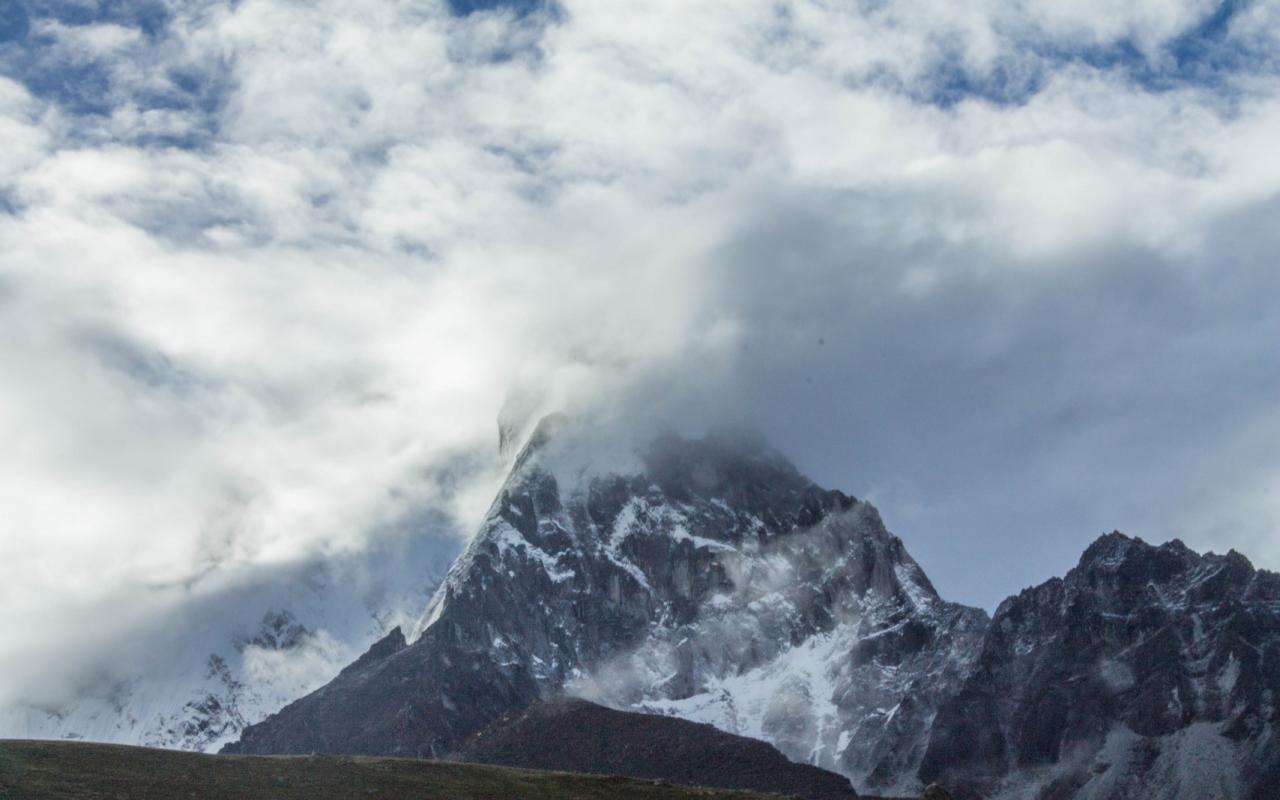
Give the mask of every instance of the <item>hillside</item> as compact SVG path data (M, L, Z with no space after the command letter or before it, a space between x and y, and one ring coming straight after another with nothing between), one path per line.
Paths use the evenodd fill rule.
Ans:
M712 726L666 716L619 711L576 699L560 698L550 702L539 702L506 716L466 742L455 756L461 761L532 769L628 776L643 779L801 797L810 800L858 800L847 778L811 765L792 762L766 742L726 733Z
M348 800L353 797L392 798L399 800L510 800L515 797L544 800L762 800L764 794L680 787L653 781L524 770L490 766L388 758L318 756L271 757L214 755L116 745L0 740L0 800L99 800L118 797L133 800L168 800L191 797L207 800L241 800L247 797L275 800Z

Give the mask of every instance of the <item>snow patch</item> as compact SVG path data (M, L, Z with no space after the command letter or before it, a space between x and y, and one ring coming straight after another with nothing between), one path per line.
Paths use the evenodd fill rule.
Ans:
M530 542L516 529L505 522L500 522L490 533L489 538L497 547L502 557L506 559L509 553L514 552L526 559L538 562L551 580L557 583L568 581L575 577L574 570L559 567L558 559Z
M1229 657L1228 662L1219 673L1217 677L1216 684L1224 699L1228 698L1235 687L1239 678L1240 672L1240 663L1233 652Z

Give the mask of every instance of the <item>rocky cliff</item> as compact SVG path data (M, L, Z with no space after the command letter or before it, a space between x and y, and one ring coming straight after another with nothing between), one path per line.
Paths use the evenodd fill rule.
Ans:
M1176 540L1158 547L1113 532L1093 543L1072 572L1006 600L997 610L976 665L961 691L943 706L933 727L922 774L962 789L957 796L1094 800L1220 798L1258 800L1277 797L1280 751L1276 738L1280 689L1280 575L1254 569L1240 553L1200 556Z

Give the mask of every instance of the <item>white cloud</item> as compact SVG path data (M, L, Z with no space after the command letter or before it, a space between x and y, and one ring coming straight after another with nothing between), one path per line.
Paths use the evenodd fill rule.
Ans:
M482 511L495 480L494 420L510 385L534 385L627 408L630 396L683 408L713 397L711 416L750 405L773 431L787 431L786 413L755 398L725 397L758 364L782 384L824 330L857 330L859 337L919 337L964 365L995 362L1041 332L1016 310L1077 276L1084 283L1140 253L1173 281L1212 281L1224 224L1276 195L1280 171L1269 150L1280 124L1275 75L1235 76L1230 101L1203 85L1151 92L1119 72L1048 60L1021 46L1029 31L1080 47L1132 37L1149 57L1207 14L1204 4L1142 3L1122 10L1025 4L1013 10L924 2L867 7L815 2L745 4L731 12L679 3L568 3L557 21L489 13L454 19L440 4L250 1L180 12L166 36L153 41L121 26L45 26L64 49L103 62L116 82L110 116L77 116L0 81L0 180L23 210L0 218L0 429L7 455L0 467L0 599L9 661L29 653L26 617L40 615L50 637L76 635L67 619L138 586L358 549L368 531L424 506L443 506L465 522ZM951 58L983 77L996 66L1045 78L1022 104L996 105L973 97L944 107L925 103L938 62ZM1003 316L972 341L922 326L904 330L878 315L896 303L910 319L949 293L986 295ZM148 108L139 91L174 91L167 66L222 77L228 92L213 108ZM913 506L956 488L888 468L877 485L911 485ZM824 371L848 375L866 342L830 338ZM1256 8L1232 22L1232 37L1266 38L1268 18ZM209 130L209 138L183 151L147 139ZM850 380L825 392L862 399L877 391ZM857 424L851 416L828 419L831 429ZM1027 393L1046 382L1029 371ZM1246 251L1241 268L1262 269Z
M0 188L4 188L40 158L46 145L46 134L39 125L37 105L26 90L16 82L0 76L0 137L7 145L0 152Z
M140 43L144 35L140 30L115 24L95 24L76 26L70 26L54 21L45 21L36 25L35 29L38 34L57 40L58 46L67 48L69 57L76 60L109 57Z
M1081 40L1093 44L1101 44L1127 38L1133 39L1145 55L1152 57L1159 46L1182 33L1211 14L1218 5L1210 0L1193 0L1189 2L1171 2L1167 0L1145 0L1123 4L1100 2L1087 2L1068 4L1055 3L1048 0L1033 0L1020 4L1018 11L1028 20L1054 39L1078 44Z

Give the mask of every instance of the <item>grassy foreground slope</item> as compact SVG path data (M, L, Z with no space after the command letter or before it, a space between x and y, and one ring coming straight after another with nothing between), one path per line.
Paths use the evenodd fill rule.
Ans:
M0 744L0 800L186 800L242 800L258 798L312 800L352 800L356 798L394 798L406 800L728 800L761 800L766 796L743 792L692 788L623 778L533 771L499 767L401 759L329 756L294 756L290 757L213 755L93 743L2 740Z

